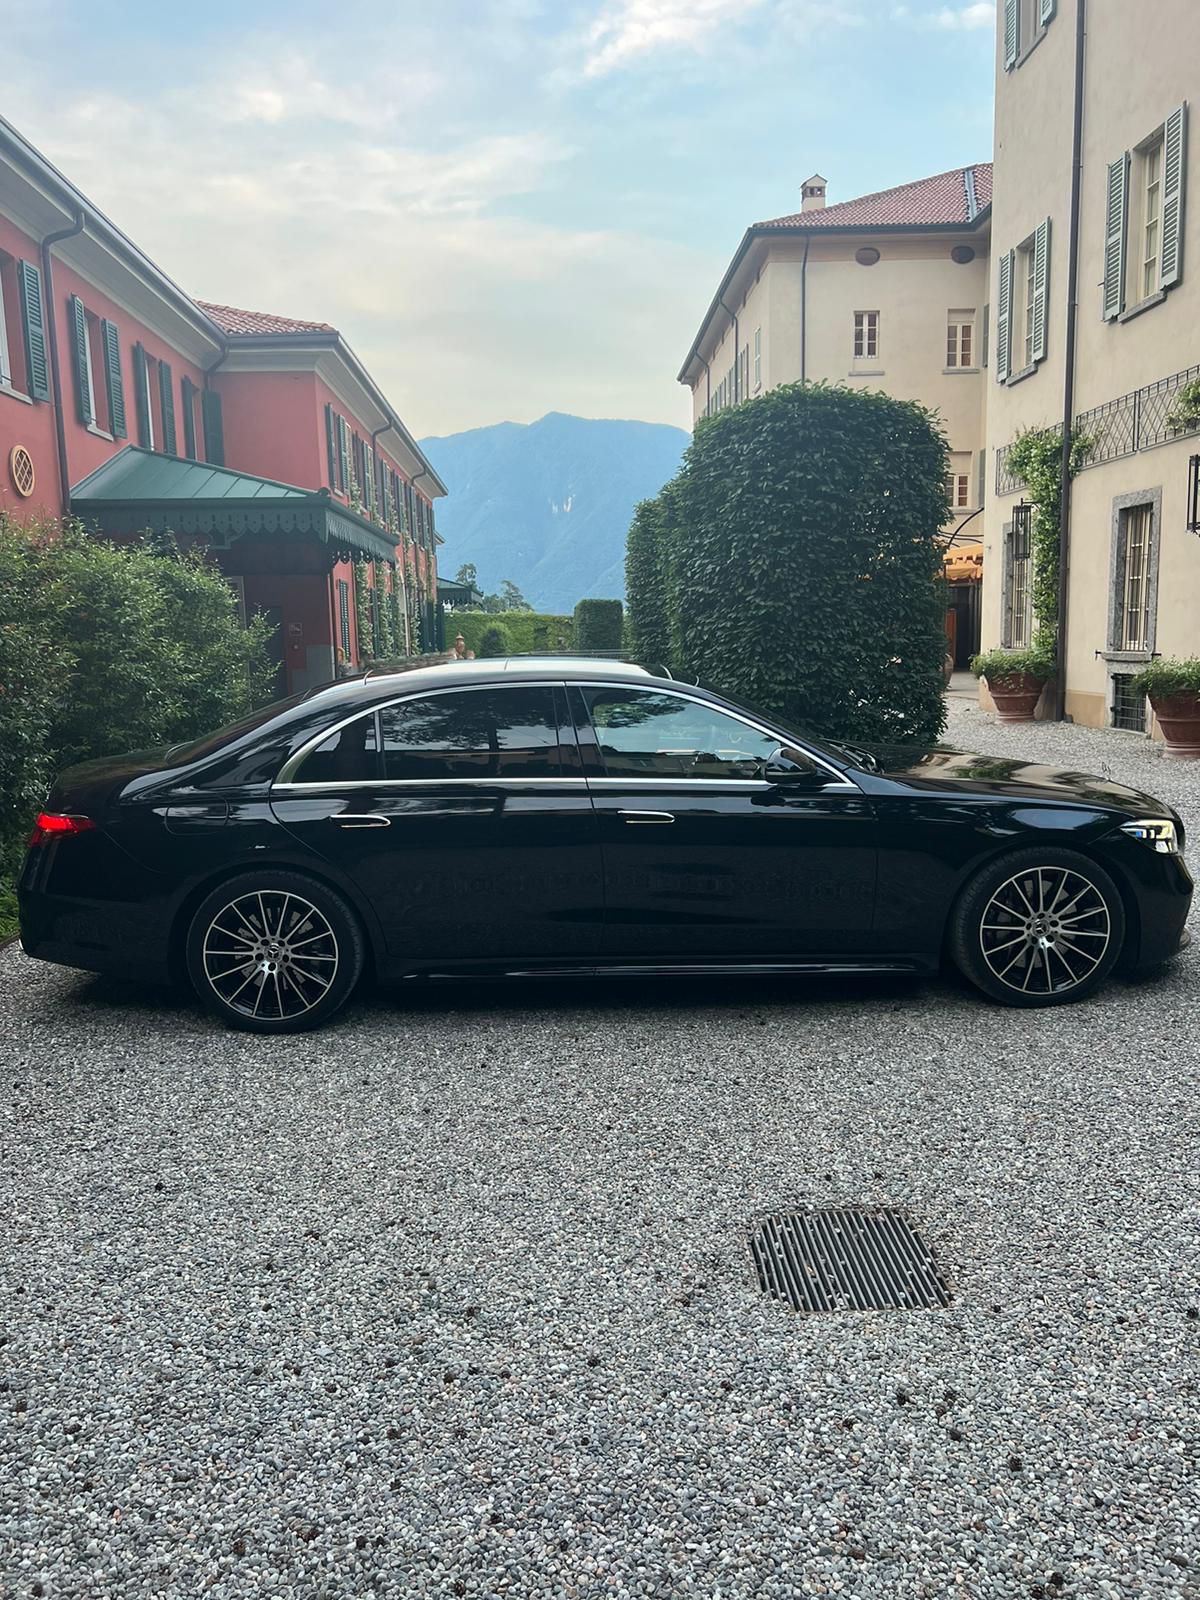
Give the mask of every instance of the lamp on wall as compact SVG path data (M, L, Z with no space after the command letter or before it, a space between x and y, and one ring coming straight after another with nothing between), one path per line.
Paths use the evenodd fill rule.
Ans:
M1187 501L1188 515L1187 527L1189 532L1200 534L1200 453L1190 457Z
M1012 519L1012 546L1013 558L1018 561L1029 559L1031 552L1031 542L1033 505L1023 499L1013 508Z

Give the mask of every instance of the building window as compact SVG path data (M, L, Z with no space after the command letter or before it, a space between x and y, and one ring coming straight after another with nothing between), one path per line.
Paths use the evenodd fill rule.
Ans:
M878 358L879 344L879 311L854 311L854 360L874 360Z
M1132 689L1132 674L1119 673L1112 676L1111 724L1114 729L1144 733L1146 729L1146 697L1134 693Z
M14 318L11 334L9 324L11 315L15 313L16 299L9 282L10 258L0 256L0 387L14 387L11 351L19 342L16 323Z
M762 378L762 372L761 327L757 327L754 334L754 353L753 374L755 391L761 388Z
M1022 506L1005 532L1005 610L1004 645L1015 650L1029 647L1032 635L1031 538L1031 508Z
M1045 358L1047 347L1048 293L1050 266L1050 221L1048 217L1020 244L1000 257L999 266L996 367L997 382L1006 382L1026 375Z
M1108 166L1103 289L1103 317L1109 321L1174 287L1182 278L1182 225L1186 168L1187 104L1175 108L1134 150L1125 152Z
M1120 581L1121 585L1120 620L1116 647L1123 651L1144 653L1150 650L1150 578L1153 529L1153 505L1146 503L1126 508L1120 513L1121 523Z
M349 585L346 580L338 579L337 583L340 637L342 654L347 665L351 662L349 591Z
M1035 251L1032 238L1017 249L1017 280L1016 290L1019 295L1020 315L1017 322L1018 332L1023 341L1023 367L1027 369L1034 365L1036 296L1035 289Z
M974 336L975 314L973 310L953 310L949 312L947 328L947 367L953 369L972 367L974 359Z
M952 473L947 479L947 490L952 508L956 512L970 507L970 473Z
M1014 68L1041 37L1057 10L1057 0L1003 0L1003 18L1002 29L1005 71Z

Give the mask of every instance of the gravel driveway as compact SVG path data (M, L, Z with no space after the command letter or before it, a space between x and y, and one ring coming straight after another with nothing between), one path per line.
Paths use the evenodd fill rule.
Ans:
M1017 1017L948 984L796 983L506 989L365 998L332 1030L296 1041L239 1037L169 999L29 963L13 948L0 956L0 1037L8 1128L0 1165L0 1596L43 1596L646 1596L1137 1597L1200 1596L1198 1222L1200 959L1194 949L1162 980L1113 988L1084 1006ZM759 1295L746 1248L749 1219L780 1207L864 1203L910 1208L951 1280L947 1310L798 1316ZM950 737L962 745L1108 771L1176 802L1200 842L1200 773L1122 735L999 725L956 700Z

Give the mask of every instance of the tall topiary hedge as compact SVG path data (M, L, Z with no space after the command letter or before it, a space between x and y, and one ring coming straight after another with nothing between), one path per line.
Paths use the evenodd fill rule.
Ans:
M623 644L624 618L623 602L615 599L583 599L576 604L574 616L575 649L580 653L621 651Z
M700 422L679 474L641 521L642 551L635 547L630 589L630 610L660 630L664 607L669 620L670 669L721 688L834 737L871 742L932 739L944 724L941 671L945 650L940 531L948 519L948 446L935 417L918 405L877 393L797 383ZM658 518L653 561L645 559L646 532Z
M631 653L645 663L666 663L670 655L670 611L668 530L670 513L669 491L664 490L657 498L642 501L636 508L628 536L626 558L626 590Z
M511 642L508 632L503 624L493 620L483 632L476 653L481 658L498 658L508 656L511 652Z

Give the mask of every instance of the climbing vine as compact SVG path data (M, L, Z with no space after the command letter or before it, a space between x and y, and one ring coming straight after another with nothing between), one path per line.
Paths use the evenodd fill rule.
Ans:
M1031 593L1034 628L1033 653L1052 667L1056 661L1062 508L1062 437L1059 429L1030 430L1018 436L1010 448L1008 459L1010 470L1025 483L1034 506L1031 541L1032 576ZM1084 465L1094 442L1089 436L1077 435L1071 440L1070 475L1074 478Z
M371 564L361 559L355 565L355 580L354 585L359 662L364 665L374 658L374 641L372 629L368 578Z

